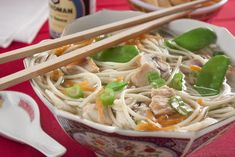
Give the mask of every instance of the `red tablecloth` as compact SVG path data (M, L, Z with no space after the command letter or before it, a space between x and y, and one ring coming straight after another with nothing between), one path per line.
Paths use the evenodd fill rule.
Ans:
M95 157L94 153L90 151L82 146L78 144L67 136L63 131L53 116L36 95L28 82L26 82L8 89L11 90L23 92L31 96L35 99L39 106L41 114L41 124L43 129L50 135L67 148L67 153L63 156L68 157L74 157L78 156L85 157ZM190 155L190 157L231 157L235 156L235 126L227 132L226 133L210 144ZM29 146L12 141L2 137L0 137L0 157L39 157L44 155L34 149ZM220 11L216 16L209 20L207 22L220 26L226 27L231 32L235 35L235 0L230 0ZM107 0L97 0L97 6L98 10L105 8L119 10L125 10L129 9L128 5L126 0L111 1ZM22 60L4 64L0 66L0 77L4 76L17 71L23 69ZM34 41L33 44L37 43L42 40L49 38L48 29L48 23L45 23L38 35ZM14 42L9 48L5 49L0 49L0 53L23 47L28 45L22 43Z

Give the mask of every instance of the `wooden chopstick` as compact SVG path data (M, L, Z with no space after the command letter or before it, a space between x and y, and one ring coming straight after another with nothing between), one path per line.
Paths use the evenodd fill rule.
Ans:
M176 6L158 11L149 13L123 20L105 25L94 28L80 32L70 35L65 36L57 39L51 40L34 45L7 52L7 53L0 54L0 64L29 56L31 56L34 54L45 51L60 47L66 45L74 43L104 34L123 29L143 23L153 20L157 18L161 17L175 13L198 7L198 5L208 1L211 1L209 0L197 0L195 1Z
M185 16L190 13L188 12L190 11L183 11L185 12L178 13L160 18L156 20L145 23L131 28L123 31L110 37L106 38L102 40L76 50L72 51L54 59L46 61L46 62L30 67L7 76L2 78L0 78L0 90L7 88L20 83L28 80L56 69L69 64L75 61L77 62L81 62L84 58L102 50L118 44L129 39L136 37L142 34L150 31L155 28L167 23L168 22L177 18L179 18Z

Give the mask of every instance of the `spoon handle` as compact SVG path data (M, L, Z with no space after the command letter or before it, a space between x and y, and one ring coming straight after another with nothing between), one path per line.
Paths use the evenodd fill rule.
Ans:
M36 132L32 138L31 136L31 140L30 145L41 152L48 157L57 157L61 156L66 152L66 148L60 144L48 135L41 129L39 129L37 133Z

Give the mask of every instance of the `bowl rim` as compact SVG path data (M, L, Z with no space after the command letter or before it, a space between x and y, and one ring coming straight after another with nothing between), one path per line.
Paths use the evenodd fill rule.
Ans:
M222 0L212 5L196 9L196 10L192 12L192 15L196 15L203 14L207 13L212 12L217 9L223 6L228 0ZM157 7L148 3L144 2L140 0L129 0L130 2L131 3L132 3L138 6L139 7L141 7L150 11L154 11L164 9L163 7Z
M39 85L36 84L34 80L30 80L31 85L36 94L37 94L42 101L48 108L53 114L56 118L58 121L58 116L59 116L78 122L98 130L103 132L110 133L115 133L126 136L136 136L141 137L145 136L160 137L178 138L185 139L194 139L199 137L214 130L223 126L230 123L235 120L235 116L226 119L218 122L203 129L198 131L189 131L185 132L173 131L166 131L144 132L133 130L127 130L112 126L109 126L90 121L82 118L78 115L74 115L72 114L58 109L47 100L40 88ZM188 23L192 23L193 21L198 22L197 20L187 19L179 19L181 20L176 20L171 22L169 25L172 23L176 21L181 21L188 20ZM29 66L29 62L30 58L27 58L23 60L23 62L26 69ZM215 27L220 30L225 30L228 35L228 36L232 36L225 28L214 26ZM232 39L235 41L235 38ZM106 13L110 13L108 12L106 11ZM128 10L127 13L129 14Z

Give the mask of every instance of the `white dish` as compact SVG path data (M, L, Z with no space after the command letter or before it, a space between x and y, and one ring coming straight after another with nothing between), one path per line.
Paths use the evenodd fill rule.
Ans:
M192 15L196 15L205 14L212 12L218 9L224 5L228 0L221 0L221 1L210 6L207 6L202 8L196 9L193 13L192 11ZM141 8L143 8L149 11L154 11L163 9L165 8L157 7L148 3L144 2L141 0L129 0L130 2L131 3L132 3L137 6Z

